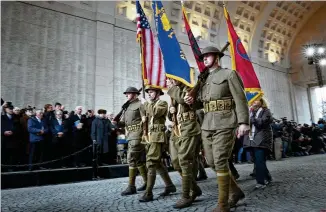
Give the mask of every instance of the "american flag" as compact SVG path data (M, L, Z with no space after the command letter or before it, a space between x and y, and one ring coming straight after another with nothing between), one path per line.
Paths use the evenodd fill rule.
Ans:
M136 1L137 19L137 41L140 42L141 49L142 69L143 77L145 85L151 85L155 87L162 88L166 88L166 79L165 72L164 63L161 51L158 40L154 36L147 18L139 2L140 1Z

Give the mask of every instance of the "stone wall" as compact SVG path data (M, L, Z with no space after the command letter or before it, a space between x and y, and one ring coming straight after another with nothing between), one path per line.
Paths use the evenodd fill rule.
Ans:
M1 2L1 46L1 80L2 98L20 107L28 105L34 105L40 107L47 103L61 102L69 110L73 110L77 105L81 105L88 109L96 109L103 108L116 113L120 110L120 106L126 99L122 93L129 86L141 87L139 51L139 45L136 41L136 25L131 21L116 14L116 2L94 2L90 1L82 2L47 2ZM276 66L254 59L254 67L270 105L271 110L276 118L286 116L290 118L295 118L292 113L292 105L290 96L291 91L285 67ZM197 68L185 34L181 33L177 36L191 66ZM222 47L226 41L226 33L225 24L221 24L219 31L218 47ZM231 67L230 58L226 52L227 56L221 61L224 67ZM211 43L202 40L198 43L203 48ZM169 100L165 95L162 99Z
M39 108L48 103L61 102L71 109L78 105L82 105L88 108L94 107L95 70L96 54L96 23L92 21L26 4L18 2L1 2L1 8L2 12L1 21L1 57L1 69L2 79L1 83L2 97L6 100L11 101L18 106L34 105Z
M312 120L311 114L310 113L310 109L308 95L308 90L307 88L303 86L295 85L293 91L294 89L296 109L295 113L297 117L298 123L302 123L301 124L305 123L310 124Z

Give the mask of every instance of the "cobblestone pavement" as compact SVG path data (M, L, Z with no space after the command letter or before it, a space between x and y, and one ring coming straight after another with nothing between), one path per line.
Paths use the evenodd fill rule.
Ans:
M120 211L152 211L178 211L173 209L173 205L180 196L181 186L181 180L178 174L174 172L170 174L177 187L177 193L168 197L162 198L158 198L154 201L149 203L139 203L138 200L141 194L125 197L121 197L120 193L127 185L128 178L111 179L106 180L47 186L6 190L2 190L2 194L1 211L21 211L25 212L42 211ZM281 161L268 162L268 167L273 177L273 182L263 190L254 190L255 181L248 176L253 168L253 164L244 164L236 166L241 176L238 182L244 190L246 194L246 199L236 208L231 211L262 212L274 211L277 212L320 212L326 209L326 155L311 156L292 158ZM217 200L217 193L216 178L214 172L207 168L209 179L198 183L203 191L203 195L190 207L179 211L210 211L216 206ZM163 190L164 186L163 182L159 176L154 191L155 198ZM137 185L142 184L141 179L137 177Z

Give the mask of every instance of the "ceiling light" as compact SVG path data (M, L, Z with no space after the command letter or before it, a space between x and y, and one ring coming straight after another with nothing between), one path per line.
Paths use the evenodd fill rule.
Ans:
M308 47L310 48L307 48L306 52L307 56L313 56L315 52L315 49L312 47Z
M319 47L318 50L318 54L324 54L325 50L325 48L323 47Z
M326 66L326 58L322 58L324 59L321 59L319 63L320 63L321 66Z

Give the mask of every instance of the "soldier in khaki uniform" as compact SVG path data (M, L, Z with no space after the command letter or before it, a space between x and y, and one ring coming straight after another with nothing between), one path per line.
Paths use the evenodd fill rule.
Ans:
M197 94L196 102L192 96L186 94L185 99L185 103L198 105L200 102L205 114L201 129L204 148L209 165L215 169L217 176L219 195L218 201L219 205L214 211L226 212L230 212L230 207L234 207L239 200L244 198L244 194L237 184L232 176L229 172L228 160L230 156L235 141L236 131L238 127L238 137L246 134L249 130L249 111L242 81L236 71L228 69L222 69L219 65L218 61L224 54L214 47L208 47L203 50L201 57L205 65L208 69L208 76L202 80L202 84Z
M156 171L160 174L166 186L164 192L159 195L165 196L173 192L176 192L176 188L169 177L167 169L164 166L161 160L162 158L162 152L165 140L165 125L166 117L168 110L168 103L165 101L159 99L160 95L164 94L161 89L156 88L148 86L144 90L149 94L150 102L144 103L145 112L145 116L143 116L143 120L148 126L148 140L146 141L147 145L146 164L148 170L147 181L147 185L146 190L144 194L139 200L141 202L146 202L153 201L153 193L152 191L155 184L156 176Z
M170 120L174 121L174 129L170 144L170 148L171 158L174 169L180 173L182 177L182 197L174 206L174 208L184 208L190 206L197 196L201 196L202 192L195 180L197 172L196 153L197 155L196 148L199 141L200 131L199 123L197 122L195 110L184 102L184 98L187 92L187 88L184 84L172 79L173 85L168 91L173 103L169 110L169 116ZM174 115L174 119L170 117Z
M200 135L199 142L197 143L196 152L196 160L195 160L197 164L198 170L196 174L195 172L196 181L206 180L208 178L205 169L202 159L203 157L200 153L202 149L202 140ZM196 110L197 120L197 121L201 127L202 121L203 123L204 114L203 110L199 109L200 110ZM198 177L197 176L198 173Z
M133 87L128 87L124 93L127 97L129 106L122 106L127 108L124 113L121 121L117 124L124 125L126 130L126 137L128 141L128 153L127 157L129 165L129 184L125 191L121 193L122 196L136 194L135 179L136 181L137 167L144 181L144 185L137 189L138 191L142 191L146 189L147 176L147 172L146 168L145 161L142 161L142 155L145 154L145 145L141 143L142 135L142 114L144 114L144 109L142 104L138 97L140 93L137 88Z

